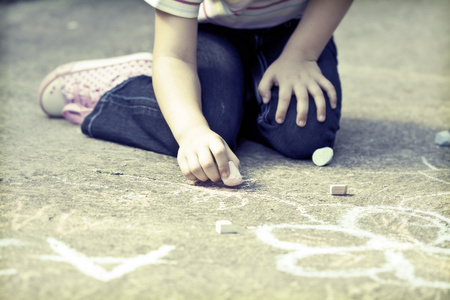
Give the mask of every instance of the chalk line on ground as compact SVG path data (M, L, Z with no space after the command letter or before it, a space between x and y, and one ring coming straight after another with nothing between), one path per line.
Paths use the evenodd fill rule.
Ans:
M151 251L147 254L129 258L111 258L107 257L101 258L90 258L69 247L62 242L52 238L48 238L47 240L50 246L60 256L40 256L40 260L47 260L61 262L66 262L71 264L78 270L86 275L101 281L106 282L120 277L135 270L140 267L151 264L165 264L170 263L160 258L167 256L169 252L176 248L175 246L163 245L157 250ZM105 269L98 265L98 263L116 263L120 264L110 271L106 271Z
M15 275L19 272L15 269L3 269L5 270L0 270L0 276L4 276Z
M424 156L422 156L421 159L424 164L429 168L433 170L439 170L438 168L430 164Z
M379 206L371 206L367 207L353 207L344 215L338 225L325 224L301 225L292 224L264 225L256 227L249 227L261 241L276 248L291 252L276 257L277 270L297 276L323 278L343 278L366 277L383 284L402 285L412 285L418 287L429 287L443 289L450 289L450 282L439 280L430 280L418 276L413 262L403 256L404 251L412 250L420 252L427 256L446 261L450 258L450 249L437 246L445 241L450 241L449 219L437 213L401 207ZM436 228L436 239L430 243L425 243L413 238L411 242L397 241L393 236L387 237L359 228L358 221L371 215L371 214L392 213L406 214L410 217L420 218L424 221L427 228L431 225ZM305 267L298 264L302 260L321 255L327 256L346 255L357 253L373 253L378 252L384 257L385 261L382 265L367 267L359 267L339 269L320 269L312 267ZM323 231L325 235L334 232L348 235L351 237L359 239L362 243L356 246L312 246L299 242L283 241L278 239L273 230L290 229L308 231L314 230L315 235ZM395 276L397 280L389 280L382 278L387 273ZM415 226L419 226L416 222Z

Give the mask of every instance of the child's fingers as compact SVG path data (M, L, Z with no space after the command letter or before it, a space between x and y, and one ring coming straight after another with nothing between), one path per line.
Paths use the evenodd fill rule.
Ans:
M220 176L214 159L212 154L211 153L210 149L206 148L205 149L201 149L198 153L198 160L203 171L207 178L214 182L215 182L219 181L221 177Z
M206 181L209 179L208 178L203 169L199 161L198 156L194 154L195 155L189 155L187 158L187 162L189 170L196 178L202 181Z
M240 167L240 161L236 155L234 153L228 146L227 149L228 159L232 161L239 170Z
M295 89L295 93L297 101L297 117L296 122L298 126L303 127L306 125L307 120L307 116L309 108L309 98L308 91L302 86L300 87L296 87Z
M268 74L266 72L260 82L258 86L258 91L261 96L262 99L264 104L268 104L270 102L272 85L273 87L274 83L274 78Z
M327 93L331 107L331 108L335 109L337 106L337 96L335 88L331 82L324 77L319 82L319 84L326 93Z
M310 94L313 98L315 102L316 106L317 115L317 119L320 123L321 122L325 121L326 115L326 108L324 95L322 90L318 84L314 83L315 84L311 84L308 86L308 90Z
M281 85L279 89L279 96L277 110L275 116L276 121L278 124L282 124L284 122L289 106L292 96L292 90L291 88L284 85Z
M178 164L183 175L188 179L192 181L196 181L198 179L190 172L189 167L186 158L184 155L180 155L177 157L178 163Z
M214 158L218 168L219 172L219 177L218 181L221 177L223 177L227 178L229 175L229 168L228 163L229 159L228 157L227 148L221 140L215 140L210 143L210 150Z

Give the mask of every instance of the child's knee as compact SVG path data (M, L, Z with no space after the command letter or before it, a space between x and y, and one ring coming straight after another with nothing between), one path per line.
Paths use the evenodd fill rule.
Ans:
M338 128L338 124L330 125L330 124L311 121L306 127L298 127L295 123L291 124L273 125L264 129L263 134L268 145L285 156L296 159L309 159L316 149L324 147L333 147Z
M292 137L291 139L275 145L277 151L285 156L296 159L310 159L315 150L324 147L333 147L334 143L334 137L305 137L300 136L296 137Z

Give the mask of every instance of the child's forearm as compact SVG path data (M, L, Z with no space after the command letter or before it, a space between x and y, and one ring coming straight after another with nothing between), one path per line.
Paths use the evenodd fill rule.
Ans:
M207 123L202 113L200 95L200 85L195 67L177 59L169 57L160 57L155 60L153 67L154 73L153 79L155 92L157 95L160 108L176 140L180 144L184 136L193 129L201 127L205 128L209 128Z
M307 6L304 14L299 24L286 45L281 56L296 57L307 60L317 60L333 33L348 10L353 0L310 0Z
M175 17L160 11L156 11L155 18L155 40L154 49L153 82L155 93L161 110L175 138L179 144L185 135L189 132L198 127L205 128L209 128L207 123L202 113L201 104L201 100L200 85L197 73L196 57L197 55L197 23L196 19L186 19Z

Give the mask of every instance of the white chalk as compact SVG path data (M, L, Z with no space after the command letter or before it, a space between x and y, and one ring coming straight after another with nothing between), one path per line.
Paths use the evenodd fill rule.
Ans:
M75 21L70 21L72 22L68 22L66 25L67 30L74 30L78 29L79 25L79 23Z
M239 185L243 183L243 180L241 175L238 169L235 164L231 161L228 162L230 172L228 178L222 178L223 183L228 186L235 186Z
M216 221L216 232L220 234L234 233L238 233L237 232L234 226L230 221L226 220L218 220L220 221Z
M445 130L445 131L438 132L435 137L435 143L440 146L450 146L450 134L449 130Z
M330 193L333 195L346 195L347 193L347 185L330 185Z
M333 149L329 147L326 147L322 148L316 149L312 156L312 160L315 165L320 166L324 166L330 163L333 157L334 153Z

